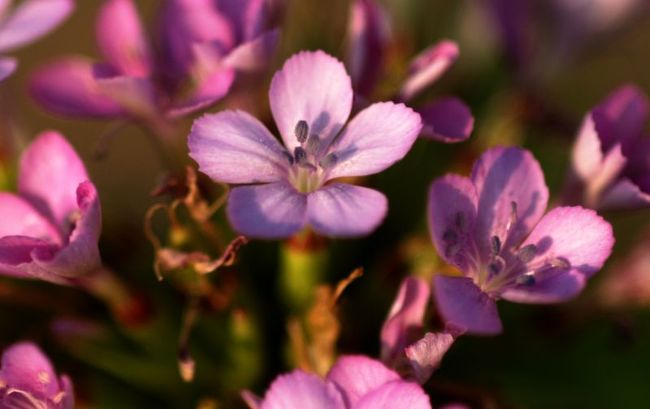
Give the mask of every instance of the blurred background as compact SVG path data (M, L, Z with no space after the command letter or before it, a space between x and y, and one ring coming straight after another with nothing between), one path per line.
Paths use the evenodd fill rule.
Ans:
M237 392L245 387L261 395L275 375L287 369L285 310L277 289L280 243L254 241L243 248L235 265L199 279L183 270L159 283L152 268L154 251L143 230L145 214L152 205L170 198L151 194L170 177L147 133L135 125L125 125L107 139L116 123L61 118L45 112L28 96L27 83L31 72L57 56L79 54L99 59L94 37L96 14L101 1L79 1L72 17L51 35L15 53L21 62L16 74L0 85L0 162L6 188L14 186L16 154L42 129L59 129L76 146L99 190L103 209L103 230L100 247L105 263L147 300L146 322L126 326L114 320L102 304L78 290L41 283L0 278L0 347L25 338L35 340L47 351L58 370L69 374L74 381L79 408L243 408ZM360 266L366 274L349 286L339 303L341 330L338 352L379 355L379 331L404 275L442 269L428 236L425 211L427 186L435 178L449 171L467 173L480 152L493 145L521 145L531 150L542 165L553 199L560 195L569 166L570 150L584 115L620 84L633 83L650 92L650 14L644 0L462 0L378 0L390 15L392 40L376 99L388 98L396 91L413 55L443 38L457 41L461 54L457 64L435 85L416 98L415 103L443 95L457 95L469 105L475 118L474 132L467 142L449 145L420 139L406 159L366 183L386 193L391 206L385 224L369 238L330 241L325 281L333 284ZM553 307L499 303L505 330L499 337L460 337L426 387L434 407L449 401L460 401L479 408L621 408L650 406L647 372L650 365L650 298L608 305L602 302L605 282L622 273L621 264L650 232L650 210L604 214L614 224L617 241L612 258L577 300ZM272 0L276 22L281 29L280 46L271 69L251 79L257 88L234 94L206 111L237 107L252 111L273 129L267 101L268 83L274 71L292 54L302 49L320 49L345 59L349 1ZM178 370L179 339L189 310L198 314L187 346L197 365L193 383L183 383ZM181 163L196 166L186 155L186 138L195 114L179 122L166 144ZM145 21L152 22L163 1L137 0L137 6ZM170 231L165 219L155 221L155 231L169 243L192 231ZM235 237L220 210L212 220L224 239ZM219 197L220 187L200 178L203 194L212 201ZM107 142L105 156L97 158L98 145ZM646 263L646 284L650 279L650 263ZM206 279L211 289L204 293Z

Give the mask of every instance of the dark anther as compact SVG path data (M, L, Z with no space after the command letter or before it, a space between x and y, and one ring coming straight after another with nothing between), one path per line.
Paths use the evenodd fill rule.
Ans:
M505 261L503 258L496 256L488 265L488 271L490 275L490 277L492 277L502 272L505 267Z
M466 221L465 214L461 212L457 212L455 216L455 223L457 228L462 231L465 230L466 226Z
M310 134L308 138L306 143L305 148L307 152L313 155L316 154L320 146L320 139L318 135L316 134Z
M294 150L294 158L295 162L299 165L306 163L307 159L307 154L305 150L301 147L295 147Z
M535 256L537 251L537 247L533 244L529 244L519 249L518 253L517 251L517 256L521 262L526 263L527 263L532 260Z
M501 241L499 237L497 236L492 236L490 241L491 245L491 251L494 256L499 254L501 250Z
M531 286L535 285L536 281L535 276L531 273L527 273L517 277L516 282L516 283L520 285Z
M301 144L305 142L307 139L309 131L309 127L306 121L305 120L301 120L296 124L294 132L297 139Z
M449 229L444 232L442 237L444 242L448 244L454 244L458 242L458 234L453 229Z
M554 268L562 269L566 269L570 268L570 264L566 259L562 258L554 258L549 261L550 265Z
M294 157L289 153L285 151L286 152L283 152L290 165L293 165L294 163Z
M319 163L319 166L325 170L329 169L336 165L338 161L338 156L334 153L329 153L329 154L322 158Z

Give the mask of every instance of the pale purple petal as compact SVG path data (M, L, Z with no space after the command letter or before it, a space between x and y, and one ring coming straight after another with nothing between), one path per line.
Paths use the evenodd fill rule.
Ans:
M598 209L607 210L619 210L643 208L650 206L650 194L639 186L626 177L617 182L603 193L598 204Z
M390 33L389 21L385 12L374 0L356 0L351 3L350 15L348 25L348 44L347 63L355 92L367 96L372 93L379 78L384 61Z
M34 41L50 32L66 19L73 10L75 5L73 0L26 0L19 5L6 19L0 22L0 52L6 52L21 47Z
M68 376L64 375L60 377L60 382L61 388L64 394L62 400L60 404L62 409L74 409L75 405L74 390L72 382Z
M178 98L173 102L173 106L168 113L172 117L182 116L210 106L222 99L229 91L235 79L235 70L217 62L210 63L197 57L187 80L189 83L190 89L187 95L181 94L182 98ZM201 46L196 46L195 51Z
M590 179L600 170L605 154L602 149L601 142L597 133L592 115L588 114L584 119L578 134L576 141L572 150L572 170L581 180L585 181Z
M136 7L132 0L108 0L101 6L96 25L97 42L102 53L108 62L122 74L133 76L148 76L151 72L151 52Z
M243 390L240 394L241 398L245 402L249 409L260 409L261 407L262 402L262 398L259 397L252 392L248 390Z
M597 132L601 142L603 152L607 152L614 144L631 141L642 136L650 111L650 106L647 98L643 92L635 86L631 85L626 85L617 89L611 94L599 105L591 112Z
M470 278L438 275L434 279L434 297L438 310L446 325L468 333L480 335L496 335L502 331L502 325L498 313L495 301L478 287Z
M613 230L610 224L592 210L579 207L560 207L552 210L542 218L531 234L522 245L534 244L538 250L536 256L527 266L542 266L551 264L557 267L536 271L534 285L519 285L504 293L503 298L513 301L531 303L549 303L563 301L572 297L580 292L588 278L599 271L611 253L614 242ZM563 260L559 264L552 260Z
M470 136L473 130L474 123L474 119L469 108L460 99L453 97L449 97L439 99L426 105L418 110L422 117L423 127L422 136L438 141L448 143L462 142Z
M216 114L207 114L196 120L188 138L189 154L199 165L199 170L209 176L214 180L226 183L253 183L274 182L284 179L287 173L289 164L286 150L266 128L262 123L249 114L242 111L223 111Z
M59 249L59 246L43 240L22 236L5 236L0 239L0 274L5 275L22 278L39 278L49 281L62 284L67 284L66 280L51 273L45 271L40 267L31 261L36 257L43 259L52 258Z
M459 55L459 51L458 46L455 42L447 40L443 40L438 43L426 49L414 59L410 66L408 75L402 86L400 93L401 100L407 101L433 83L443 75L455 62Z
M475 271L479 263L479 257L475 239L476 213L477 200L475 188L471 181L467 178L456 175L450 174L435 180L430 186L428 201L428 216L429 228L433 243L438 253L445 261L456 266L467 274Z
M120 116L123 112L122 108L99 89L95 80L93 64L85 58L73 57L55 61L36 71L30 80L30 92L37 102L48 110L62 115L74 117L109 118Z
M336 162L328 172L328 179L349 176L362 176L377 173L387 168L404 157L408 153L416 139L422 127L420 115L403 104L396 104L392 102L375 103L362 111L354 117L330 149L336 157Z
M58 231L47 218L38 212L30 203L19 197L10 193L0 192L0 213L2 217L0 220L0 237L11 236L24 236L49 241L53 243L60 243L61 239Z
M454 336L447 332L432 333L428 332L424 337L405 349L405 354L409 361L416 379L420 384L424 384L431 376L434 371L440 366L442 359L455 340Z
M2 81L8 77L14 72L17 67L17 59L9 57L4 57L0 56L0 81Z
M327 375L327 380L336 384L342 392L347 407L353 407L367 394L387 383L396 380L400 380L400 376L394 371L388 368L382 363L376 360L360 355L355 356L354 355L340 357Z
M224 65L243 71L259 71L265 69L270 63L276 51L280 33L278 29L265 32L257 37L238 46L225 56L223 60Z
M272 80L269 93L271 110L276 123L286 146L291 151L299 145L294 133L296 124L301 120L305 120L309 126L310 133L318 134L325 147L332 141L346 122L351 112L353 95L350 78L347 74L342 63L333 57L321 51L311 52L304 51L294 55L286 61L282 69L275 74Z
M262 403L259 409L347 409L337 389L332 385L311 374L297 370L288 374L280 376L274 381L265 395Z
M420 386L414 383L401 381L394 381L388 383L364 396L352 409L431 409L431 405L429 397Z
M6 17L11 6L12 6L13 0L0 0L0 21L1 21Z
M387 213L387 199L382 193L368 188L340 183L335 183L326 186L308 195L307 200L307 216L309 225L318 233L332 237L352 237L365 235L371 233L381 224Z
M70 217L78 208L76 191L80 183L89 180L87 172L83 163L73 148L61 134L53 131L48 131L40 134L24 152L21 158L18 182L18 190L21 196L26 198L44 215L48 216L64 234L68 234L65 226L70 225Z
M548 200L548 191L542 170L538 162L528 151L518 148L494 148L485 152L475 164L472 171L472 180L477 189L478 201L477 234L481 253L485 259L489 258L492 237L497 236L505 248L518 244L522 241L544 214Z
M237 187L232 190L228 202L227 211L228 217L235 230L246 236L268 239L285 238L290 236L302 229L307 223L307 197L303 194L296 191L291 185L283 181L269 184Z
M429 301L430 293L430 287L428 283L421 279L416 277L408 277L403 280L396 298L384 323L381 332L381 357L384 362L392 362L401 356L405 347L421 336L424 316Z
M238 43L249 41L258 36L263 30L267 19L268 9L268 5L266 0L218 0L219 8L226 16L232 25L235 38Z
M120 105L122 109L126 111L130 114L139 117L150 118L156 115L157 111L155 90L154 86L148 78L125 76L116 76L104 77L100 75L95 75L96 84L101 93L105 95Z
M34 344L30 342L22 342L13 345L3 352L0 373L0 384L6 384L8 387L23 390L34 395L40 399L46 399L54 397L60 390L57 374L48 359L40 349Z

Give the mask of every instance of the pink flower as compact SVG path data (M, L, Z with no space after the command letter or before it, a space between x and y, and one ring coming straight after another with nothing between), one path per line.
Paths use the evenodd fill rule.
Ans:
M59 378L48 359L37 346L29 342L22 342L13 345L3 352L0 370L0 408L32 408L55 409L74 409L74 396L72 383L68 377L64 375Z
M495 334L501 332L502 328L495 302L499 299L525 303L553 303L565 301L579 294L588 279L601 268L611 252L614 240L611 226L593 211L579 207L557 207L545 214L548 198L548 192L542 171L538 163L529 152L518 148L493 148L484 153L474 165L470 178L452 174L439 178L432 183L429 195L429 225L434 245L442 259L462 270L464 277L455 277L439 275L434 279L434 294L438 309L448 325L476 334Z
M231 223L238 232L251 237L270 238L288 237L308 226L320 234L341 237L365 235L372 231L381 223L387 211L387 201L384 195L374 190L334 181L343 177L371 175L386 169L407 154L421 129L420 116L408 107L390 102L376 103L362 111L345 126L352 108L352 90L350 79L341 63L323 52L300 52L290 58L273 78L269 94L272 113L284 143L278 142L262 123L242 111L228 111L206 115L195 121L188 142L191 157L198 163L201 171L216 181L240 185L231 190L227 211Z
M18 180L18 194L0 192L0 212L3 216L0 220L0 274L24 278L36 278L60 284L71 284L75 278L95 270L100 266L100 258L97 244L101 228L101 214L99 198L82 162L75 151L60 134L51 131L40 134L21 156Z

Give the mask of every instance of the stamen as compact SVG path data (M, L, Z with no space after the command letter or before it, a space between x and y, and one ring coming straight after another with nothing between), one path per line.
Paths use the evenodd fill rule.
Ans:
M319 136L316 134L311 134L308 138L305 146L305 150L310 154L314 155L317 153L320 146L320 141L321 143Z
M529 244L519 249L517 256L520 261L524 263L527 263L532 260L535 256L537 251L537 247L533 244Z
M515 281L518 285L532 286L535 285L536 281L535 277L533 272L528 272L524 274L517 277Z
M491 251L493 256L495 256L499 254L501 250L501 241L498 236L492 236L491 239Z
M301 165L306 164L307 162L307 154L305 150L301 147L295 147L294 150L294 159L296 164Z
M549 261L551 267L556 268L563 269L569 269L571 266L567 259L561 258L554 258Z
M298 141L302 144L306 141L309 133L309 127L306 121L304 120L300 120L296 125L294 131L295 136Z
M336 165L338 161L338 156L334 153L330 153L324 157L320 160L319 165L322 169L327 170L331 168Z
M493 277L502 272L505 267L505 260L502 258L497 256L489 263L487 267L488 267L489 277Z
M512 227L517 223L518 218L517 207L517 203L513 201L511 203L511 211L509 220L506 227L506 231L509 232Z

